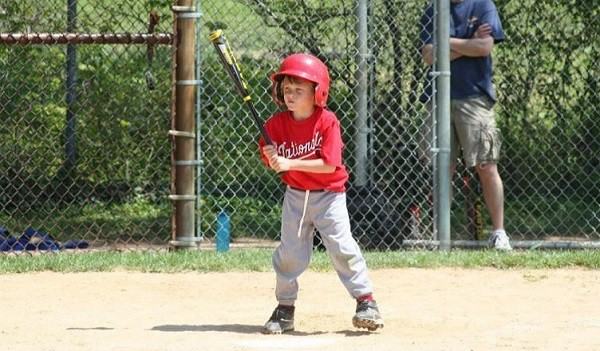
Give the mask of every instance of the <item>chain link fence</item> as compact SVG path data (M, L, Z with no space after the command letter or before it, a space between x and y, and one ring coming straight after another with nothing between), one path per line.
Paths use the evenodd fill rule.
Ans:
M421 17L428 1L368 1L367 130L358 130L360 89L357 72L361 54L357 43L360 1L233 1L216 7L205 6L204 26L224 27L246 73L263 115L267 118L275 109L270 97L268 76L286 54L296 51L312 52L328 63L333 77L329 106L342 121L347 148L344 155L352 174L348 194L355 235L364 248L397 249L405 239L435 239L430 196L432 177L431 170L420 162L417 150L428 113L425 100L419 99L429 78L420 54ZM598 85L598 46L594 44L599 32L598 7L588 2L520 1L496 1L507 40L494 49L495 81L500 98L495 110L503 138L503 147L499 166L505 189L505 227L513 240L598 240L600 224L600 159ZM203 158L207 161L202 181L206 202L205 213L213 213L220 208L229 209L233 220L234 234L243 237L276 238L282 190L274 176L262 167L256 156L256 133L239 102L223 97L231 94L230 85L208 48L203 54L204 148ZM491 225L476 178L459 164L454 178L451 217L453 239L486 239ZM368 136L367 164L357 163L357 146L361 141L362 132ZM205 216L205 234L211 237L211 216ZM478 226L484 228L484 238L476 237ZM366 182L358 176L367 171Z
M160 19L153 31L167 33L172 32L172 17L169 7L152 7L148 1L135 1L125 6L117 1L46 0L42 1L2 2L0 6L0 31L6 41L0 44L0 151L0 224L4 229L4 249L18 249L33 242L41 248L61 248L63 243L75 240L79 247L120 247L132 244L166 244L170 235L170 205L168 201L171 147L167 134L170 127L171 50L169 45L155 45L150 56L147 45L99 44L65 44L69 33L77 33L82 43L93 41L90 33L97 34L95 40L113 41L119 37L126 43L131 37L110 35L116 33L148 33L149 15L153 8Z
M271 243L278 238L283 188L278 178L260 163L257 147L258 134L207 38L213 29L224 29L251 89L256 107L265 120L275 111L268 78L287 54L299 51L314 53L329 65L332 83L328 106L341 119L346 146L344 157L352 177L348 185L348 204L355 236L363 248L395 250L414 240L435 240L431 194L432 170L419 160L418 148L423 142L420 131L428 122L427 102L419 98L430 78L420 55L421 18L428 0L351 1L347 0L309 1L214 0L200 2L198 62L201 71L198 158L204 161L199 173L198 234L205 238L204 246L215 238L216 215L226 212L231 221L233 243ZM171 144L168 138L171 96L171 47L157 44L149 57L147 45L31 45L0 45L0 151L0 225L16 236L29 226L48 233L58 240L85 239L95 247L166 245L170 237L169 177ZM600 234L600 106L598 76L600 8L591 1L533 1L497 0L506 38L493 52L498 103L494 109L503 140L499 170L504 182L506 230L513 240L574 241L598 241ZM146 33L152 9L161 17L155 32L172 33L171 1L132 1L127 6L113 0L78 1L74 33ZM14 1L0 6L0 33L66 32L70 22L67 4L75 0ZM487 236L490 223L473 174L459 165L453 178L452 239L476 240L474 227L484 227ZM76 79L69 84L67 71L70 49L76 52ZM366 49L358 41L361 33L366 37ZM361 8L367 14L361 27Z

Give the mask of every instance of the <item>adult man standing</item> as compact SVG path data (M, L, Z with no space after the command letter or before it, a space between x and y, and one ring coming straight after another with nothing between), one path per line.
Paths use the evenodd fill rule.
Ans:
M493 71L491 53L495 44L504 40L504 35L496 7L492 0L450 0L451 24L450 32L451 90L452 172L454 173L456 159L460 150L466 167L474 167L480 179L484 197L492 221L493 229L489 239L492 246L500 250L511 250L509 239L504 229L504 203L503 184L497 168L500 148L500 135L495 123L493 108L496 101L495 89L492 80ZM429 5L421 20L422 30L421 34L422 46L421 51L424 62L428 65L432 65L434 60L433 33L433 6ZM430 88L426 95L431 96Z

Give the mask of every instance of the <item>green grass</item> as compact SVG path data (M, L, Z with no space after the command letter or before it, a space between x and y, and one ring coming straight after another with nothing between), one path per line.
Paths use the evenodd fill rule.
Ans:
M188 272L271 271L271 249L244 249L221 253L209 251L155 252L109 252L67 253L32 255L0 255L0 274L49 271L62 272L97 272L126 271L159 273ZM399 268L424 268L433 269L446 267L476 269L486 268L507 269L544 269L575 268L596 269L600 268L600 251L519 251L505 253L487 250L481 251L466 251L457 250L449 252L426 251L364 252L370 269ZM312 271L333 271L328 257L324 252L315 252L310 267Z

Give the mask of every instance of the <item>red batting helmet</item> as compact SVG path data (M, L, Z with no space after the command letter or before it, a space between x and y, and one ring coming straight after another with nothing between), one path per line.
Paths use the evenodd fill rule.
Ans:
M276 103L280 105L284 105L283 97L283 93L281 89L281 82L285 76L292 76L304 79L312 82L316 84L315 89L315 105L323 108L326 104L329 90L330 80L327 66L319 59L313 55L301 53L297 53L286 57L282 62L278 72L274 73L271 77L273 83L272 88L273 97Z

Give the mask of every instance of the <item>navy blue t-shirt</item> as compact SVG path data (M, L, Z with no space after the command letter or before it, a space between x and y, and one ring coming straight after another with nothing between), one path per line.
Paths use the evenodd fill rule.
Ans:
M485 95L489 97L492 101L496 100L495 90L492 81L492 59L490 55L486 57L468 57L464 56L451 61L451 99L461 99ZM491 34L496 44L504 40L504 35L500 19L495 4L490 0L464 0L458 3L451 3L450 37L467 39L472 38L477 28L482 24L487 23L493 28ZM423 45L433 43L433 4L429 5L421 19L422 32L420 36ZM425 94L426 99L431 96L431 87L428 83Z

